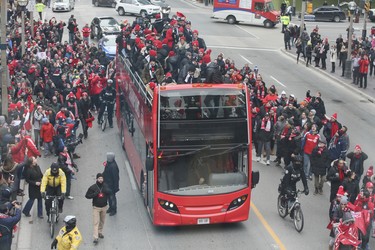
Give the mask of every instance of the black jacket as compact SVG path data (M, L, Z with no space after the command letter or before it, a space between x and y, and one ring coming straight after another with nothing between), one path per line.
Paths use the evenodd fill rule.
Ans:
M331 162L329 156L328 150L326 147L322 150L319 150L319 147L315 147L312 152L311 156L310 157L310 161L313 175L325 175L327 174L327 170L329 167Z
M98 183L98 182L89 187L89 188L86 193L85 197L88 199L93 199L92 203L94 207L103 207L107 206L108 202L109 195L111 194L111 191L105 183L101 184Z
M349 152L346 157L350 159L350 165L349 163L350 170L355 172L356 174L356 178L358 181L359 183L359 180L363 174L364 170L363 164L366 159L368 159L368 155L366 153L362 152L359 157L355 157L357 156L353 153L355 152Z
M37 165L33 167L26 167L24 172L25 180L29 185L28 190L30 199L37 199L41 198L40 185L38 186L37 187L36 182L41 182L43 175L39 166L40 165Z
M221 73L219 67L216 63L212 62L208 64L206 68L206 83L223 83L223 81Z
M115 193L119 191L119 169L116 162L115 161L109 162L107 160L107 164L105 168L103 173L104 179L109 188L111 189L113 193Z

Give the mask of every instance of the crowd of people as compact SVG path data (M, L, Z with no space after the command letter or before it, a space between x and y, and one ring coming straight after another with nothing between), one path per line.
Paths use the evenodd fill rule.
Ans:
M295 189L295 184L300 178L314 180L314 195L322 195L325 180L330 181L330 217L334 226L348 215L348 211L373 211L375 195L372 188L375 178L371 167L364 175L364 161L368 158L358 144L353 152L349 152L349 141L348 128L340 123L337 112L327 116L321 92L314 95L308 90L300 102L294 94L279 90L273 85L267 86L257 69L251 69L248 64L238 68L235 62L221 53L214 58L197 30L192 29L190 22L181 12L174 16L163 18L157 15L153 22L146 18L137 18L132 25L126 21L121 24L122 30L116 40L119 52L132 62L132 70L138 73L148 89L152 90L158 85L200 83L198 82L245 84L250 89L252 110L252 136L257 160L271 166L271 156L275 155L275 166L284 165L291 177L283 189ZM8 35L8 66L11 85L8 89L9 97L9 116L0 116L1 157L2 166L0 191L2 199L6 197L8 201L14 201L17 195L25 195L20 188L20 179L25 178L29 188L29 199L22 212L28 218L34 199L38 201L38 217L43 219L42 198L52 195L73 199L70 192L72 179L79 172L74 160L80 157L74 150L82 138L88 139L88 130L94 119L94 112L99 112L98 122L106 104L109 110L109 123L112 128L112 111L116 94L113 87L115 64L107 60L105 53L86 39L80 39L78 33L87 33L87 28L79 31L77 22L73 14L67 23L54 19L34 22L34 28L26 21L26 52L22 54L17 15L13 15L15 25ZM87 190L86 198L93 199L94 215L94 244L104 237L102 232L106 214L115 215L117 211L115 194L118 190L118 170L113 154L107 154L107 165L116 165L105 169L104 173L97 173L96 183ZM68 217L64 228L51 246L57 246L68 235L66 230L76 230L75 218ZM43 173L38 165L37 158L42 156L41 149L45 157L57 157L56 161ZM372 234L372 223L367 223L365 232L361 231L358 242L364 250L368 245L368 236ZM307 47L315 40L298 42L298 37L294 44L301 47L302 54L308 58ZM343 238L333 230L331 246ZM62 42L64 26L69 30L69 41ZM76 135L80 123L82 127L83 136ZM64 199L59 199L59 209L62 213ZM7 203L7 207L20 208L16 203ZM50 201L46 200L46 211L49 216ZM296 178L292 176L293 170L302 173ZM20 212L15 212L16 218L20 219ZM314 46L324 44L319 40ZM305 184L305 194L309 193Z
M347 200L353 211L369 211L371 220L366 221L365 228L360 233L355 244L360 245L361 249L368 249L369 235L375 236L372 231L372 221L375 198L372 186L375 182L375 178L371 169L365 174L364 162L367 158L366 153L362 151L360 145L356 145L353 152L349 152L350 144L348 132L348 127L340 123L337 112L327 116L324 102L320 91L313 95L309 90L300 102L294 94L279 90L273 85L267 86L257 69L251 69L247 64L242 67L238 67L233 60L224 57L222 53L213 59L211 50L207 48L203 38L199 37L199 31L191 29L191 23L181 12L169 19L161 19L157 16L155 22L145 19L138 19L132 24L126 23L122 24L122 33L118 36L117 41L120 52L132 62L132 70L135 70L150 90L159 85L207 82L208 83L243 83L250 89L252 110L252 137L256 154L256 161L261 162L263 157L266 165L271 165L271 155L276 155L274 161L278 167L283 163L286 170L281 192L291 189L296 192L295 184L302 178L305 188L305 194L309 193L307 179L313 180L314 195L323 195L323 185L327 180L331 182L330 193L330 211L329 216L337 230L332 230L334 236L330 243L330 248L337 244L347 244L347 235L335 232L342 228L337 223L345 219L342 212L343 206L336 205ZM315 30L301 51L305 51L306 47L313 45L323 49L327 47L327 40L322 41L314 35ZM324 56L320 56L315 61L318 67L320 59L324 70L326 66ZM298 38L294 42L297 47L302 45ZM365 50L358 49L358 53L363 54ZM345 194L340 194L339 190L343 190ZM284 31L288 32L289 28Z

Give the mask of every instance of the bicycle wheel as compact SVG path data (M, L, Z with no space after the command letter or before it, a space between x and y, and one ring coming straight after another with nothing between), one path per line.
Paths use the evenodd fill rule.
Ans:
M304 224L304 218L302 210L299 204L296 204L294 208L294 225L297 232L301 232L303 230Z
M284 198L283 195L279 194L278 199L277 205L278 211L279 214L281 218L285 218L286 217L288 213L287 208L287 202Z
M103 119L101 124L101 128L103 132L104 131L106 127L107 123L107 119L108 121L107 116L106 114L103 114Z
M50 235L52 239L54 236L54 232L56 220L56 215L55 213L51 211L50 217L51 215L50 226Z

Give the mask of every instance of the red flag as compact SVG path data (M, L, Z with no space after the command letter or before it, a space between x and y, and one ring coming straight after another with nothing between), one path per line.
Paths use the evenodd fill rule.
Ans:
M350 246L358 246L361 242L358 238L358 230L355 224L356 223L344 224L340 223L340 224L337 229L338 231L337 236L336 234L335 245L334 243L335 250L339 250L340 244Z

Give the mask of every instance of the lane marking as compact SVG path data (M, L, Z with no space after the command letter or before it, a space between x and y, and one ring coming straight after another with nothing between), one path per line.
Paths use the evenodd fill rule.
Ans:
M274 77L272 76L269 77L272 79L282 86L286 88L288 87L286 86Z
M250 64L252 65L253 63L245 57L241 55L240 55L243 59L244 60Z
M255 203L251 202L251 208L254 212L258 218L275 242L279 248L281 250L286 250L286 248L274 231L257 208L254 204Z
M224 49L243 50L247 50L252 51L250 50L257 51L265 51L272 52L279 51L278 49L264 48L259 48L243 47L228 46L216 45L207 45L208 48L217 48Z
M128 159L125 152L123 151L121 154L124 162L125 164L126 170L129 177L130 182L132 190L136 190L137 188L134 175L133 176L133 172L130 167ZM121 141L120 139L120 143L121 145Z
M261 39L260 38L247 30L242 27L238 25L233 25L236 27L247 33L257 39Z

